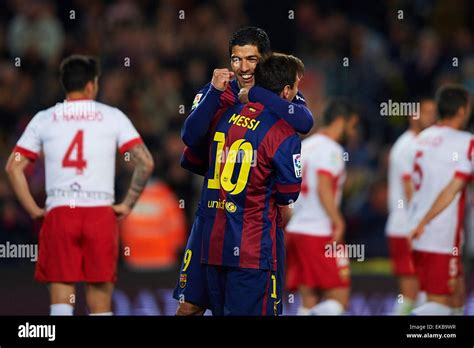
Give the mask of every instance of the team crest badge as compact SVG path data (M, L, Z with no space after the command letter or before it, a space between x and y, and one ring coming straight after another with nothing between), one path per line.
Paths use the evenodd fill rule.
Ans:
M186 286L187 282L187 274L180 274L180 279L179 283L181 288L184 288Z
M236 205L232 202L228 201L229 202L226 202L225 206L226 210L230 213L234 213L237 209Z

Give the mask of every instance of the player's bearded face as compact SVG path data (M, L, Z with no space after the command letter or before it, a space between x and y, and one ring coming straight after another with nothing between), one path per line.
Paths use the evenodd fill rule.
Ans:
M262 58L258 50L257 46L251 45L237 46L237 45L232 48L231 61L231 69L235 74L240 88L247 87L251 87L255 84L254 73L258 61Z

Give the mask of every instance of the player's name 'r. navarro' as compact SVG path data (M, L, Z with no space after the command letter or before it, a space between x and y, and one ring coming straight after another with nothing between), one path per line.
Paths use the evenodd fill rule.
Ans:
M102 122L104 118L102 112L96 109L96 103L91 101L86 100L79 102L72 102L67 100L62 103L57 103L54 108L53 117L53 122L66 121L64 122L75 121L95 121Z
M48 338L48 341L55 341L55 325L43 325L31 324L27 322L23 325L19 325L18 330L18 338Z
M260 123L260 121L258 121L249 117L234 113L229 120L228 123L232 123L231 122L235 125L242 127L247 128L251 130L256 130L256 129Z
M87 122L95 121L102 122L103 118L103 114L99 111L93 111L95 112L73 113L67 113L61 114L53 113L53 122L66 121L64 122L75 121L89 121Z

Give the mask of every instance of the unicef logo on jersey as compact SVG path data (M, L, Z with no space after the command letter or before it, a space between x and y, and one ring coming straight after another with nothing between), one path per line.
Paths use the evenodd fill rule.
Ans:
M295 172L295 176L298 178L301 178L302 176L302 169L301 154L293 154L293 163Z
M209 200L208 203L208 208L217 209L224 209L228 211L230 213L235 213L237 210L237 206L233 202L219 199L218 201L214 200Z

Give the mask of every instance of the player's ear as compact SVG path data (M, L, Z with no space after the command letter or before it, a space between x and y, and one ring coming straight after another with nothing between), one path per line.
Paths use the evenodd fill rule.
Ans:
M339 125L338 126L344 129L346 128L347 123L343 115L340 115L335 118L335 122Z
M86 94L90 97L95 97L96 91L97 93L96 88L97 84L96 84L95 80L93 81L88 81L86 85L84 90Z
M289 85L285 85L285 86L281 94L281 97L285 99L288 99L290 93L290 89L291 89Z
M458 115L462 115L460 116L464 118L467 112L467 107L465 106L460 106L458 110Z

